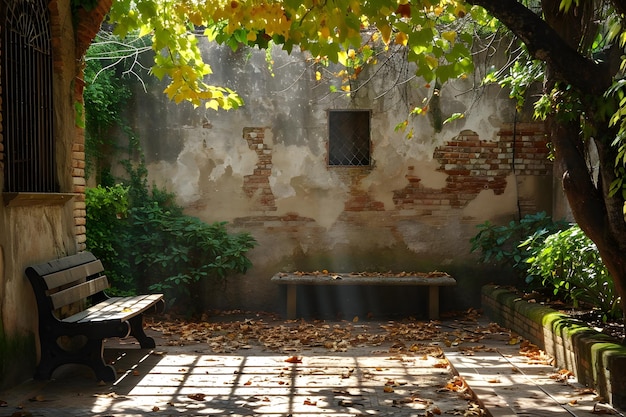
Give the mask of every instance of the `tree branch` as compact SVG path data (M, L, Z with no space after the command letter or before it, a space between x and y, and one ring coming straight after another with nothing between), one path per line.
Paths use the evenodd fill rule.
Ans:
M557 32L543 19L516 0L467 0L468 3L482 7L508 27L526 46L531 56L536 59L546 62L555 71L554 76L576 87L581 91L593 95L601 95L611 84L611 76L607 63L596 62L582 55L559 36Z

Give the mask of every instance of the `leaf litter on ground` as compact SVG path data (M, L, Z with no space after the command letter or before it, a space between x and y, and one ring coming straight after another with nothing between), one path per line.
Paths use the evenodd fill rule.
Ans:
M411 319L387 321L349 320L336 322L320 320L282 320L270 314L237 311L217 313L197 321L191 321L170 317L159 319L155 317L147 324L154 330L162 333L168 345L175 346L196 344L206 346L214 353L231 353L256 346L266 350L286 354L285 363L302 364L302 352L314 348L323 348L330 352L346 352L354 348L370 347L377 349L371 352L392 354L387 360L431 360L434 368L450 369L442 347L456 347L463 355L473 355L477 352L498 350L481 343L485 337L498 337L506 347L519 345L519 354L526 357L529 365L553 365L554 359L536 346L495 323L479 325L480 312L473 308L463 312L455 313L453 321L448 320L444 323L435 320L423 321ZM464 396L470 405L464 410L458 410L460 415L483 415L484 410L474 402L471 392L461 377L454 376L445 385L438 388L437 392L447 392ZM394 398L394 405L433 401L427 398L423 399L416 395ZM389 383L381 386L381 390L390 395L397 395L394 389L398 385ZM571 375L564 371L551 376L556 381L567 381ZM356 402L347 396L341 400L346 406ZM348 370L341 374L342 379L349 379L353 374ZM316 402L312 398L306 405L314 406ZM456 414L454 409L448 412Z

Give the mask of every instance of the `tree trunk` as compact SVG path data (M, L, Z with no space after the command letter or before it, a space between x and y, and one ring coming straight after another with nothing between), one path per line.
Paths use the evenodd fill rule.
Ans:
M598 151L599 175L596 182L587 163L588 158L586 138L582 134L579 120L568 122L551 118L549 126L557 164L563 174L562 183L565 194L570 204L574 218L583 231L596 245L603 261L613 279L615 289L622 301L622 310L626 324L626 222L624 218L624 199L620 193L609 197L609 187L616 177L614 167L617 149L611 144L617 133L616 129L609 127L606 118L599 115L598 109L600 98L609 87L616 72L615 61L620 48L612 48L606 51L608 56L603 62L596 62L588 58L589 50L584 47L594 34L592 26L594 22L593 13L594 2L583 2L574 6L566 13L560 10L561 0L542 0L542 7L545 20L516 0L466 0L470 3L482 6L511 30L526 45L531 56L546 62L545 92L549 93L559 83L572 85L578 89L585 116L596 129L592 137ZM622 12L626 9L623 1L614 1L614 5Z

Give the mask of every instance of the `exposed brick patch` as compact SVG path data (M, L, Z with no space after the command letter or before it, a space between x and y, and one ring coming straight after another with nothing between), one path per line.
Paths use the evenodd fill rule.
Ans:
M314 219L301 216L295 213L288 213L281 216L250 216L237 218L232 223L233 227L239 230L261 229L268 233L280 234L289 239L293 239L299 242L301 234L316 234L320 233L323 229Z
M243 190L248 197L254 200L256 210L263 211L276 211L277 209L274 196L270 186L269 179L272 169L272 149L264 142L266 128L260 127L247 127L243 129L243 137L247 142L250 149L256 152L258 158L258 162L254 169L253 174L244 176L243 186Z
M349 186L349 193L348 198L344 204L344 211L350 212L351 211L381 211L385 210L384 203L375 200L369 195L368 191L361 188L361 181L371 173L371 167L342 167L340 168L334 168L334 171L339 178Z
M410 167L406 176L409 184L401 190L394 191L393 201L398 209L425 209L424 214L429 214L441 207L462 208L475 198L483 190L491 190L497 195L502 194L507 186L506 177L515 169L516 175L551 175L552 165L548 158L547 140L542 124L526 124L517 126L514 136L512 126L505 125L500 132L498 141L482 141L474 131L464 131L454 139L435 149L433 156L440 164L438 170L448 175L445 186L440 189L427 188L421 184L421 180L414 172L414 167Z
M111 7L113 0L99 0L95 7L89 11L81 7L78 9L76 25L76 56L80 58L85 54L91 43L97 34L104 19Z
M77 196L73 199L74 207L74 227L76 244L79 251L86 249L86 231L85 227L86 221L85 190L86 186L85 177L85 130L76 126L71 155L72 191ZM82 59L99 30L102 22L112 6L112 0L101 0L89 11L82 7L78 9L75 25L75 55L77 59ZM52 28L52 36L53 48L61 40L61 25L59 21L58 5L57 0L53 0L50 5ZM74 80L74 101L83 104L84 76L84 67L79 65ZM61 60L54 62L55 70L59 71L63 70Z

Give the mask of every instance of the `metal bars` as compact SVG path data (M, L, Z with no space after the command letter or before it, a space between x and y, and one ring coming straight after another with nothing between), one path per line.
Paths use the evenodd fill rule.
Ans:
M55 173L53 122L53 72L50 37L50 20L46 0L4 0L4 16L2 40L2 107L3 139L5 152L4 165L4 192L57 192L58 188Z
M371 112L368 110L330 110L328 115L329 125L329 151L328 164L331 166L370 166L370 120Z

